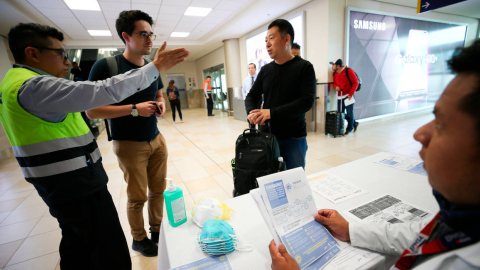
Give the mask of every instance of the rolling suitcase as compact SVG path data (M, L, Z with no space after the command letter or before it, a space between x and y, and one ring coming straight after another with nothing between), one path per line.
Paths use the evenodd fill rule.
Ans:
M259 187L256 178L285 170L285 166L283 160L280 156L279 146L276 138L273 134L261 131L255 128L255 125L249 124L250 128L245 130L236 140L235 153L235 157L231 162L233 173L234 186L233 195L234 197L249 193L250 190Z
M344 121L345 123L345 115L341 109L342 112L334 111L330 111L326 113L325 128L325 135L331 134L335 139L338 136L343 136L344 134L345 126ZM340 106L342 106L343 102L340 102Z

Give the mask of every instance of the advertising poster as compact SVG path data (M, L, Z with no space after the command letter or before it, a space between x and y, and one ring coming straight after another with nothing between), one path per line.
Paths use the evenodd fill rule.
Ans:
M451 58L456 48L464 47L467 25L462 25L428 21L361 12L351 10L349 16L349 32L347 40L348 52L348 66L356 71L362 80L362 88L355 96L356 102L354 108L355 119L359 119L433 106L446 86L454 76L450 71L446 62Z

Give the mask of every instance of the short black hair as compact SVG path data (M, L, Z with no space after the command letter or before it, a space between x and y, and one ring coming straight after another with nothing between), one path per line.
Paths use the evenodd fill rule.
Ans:
M13 55L14 59L16 63L23 63L26 57L25 52L26 47L47 47L52 45L48 37L51 37L57 39L61 42L64 38L63 33L55 28L46 25L42 25L37 23L21 23L16 26L11 28L8 34L8 40L10 49Z
M122 35L123 32L127 33L130 37L132 35L135 28L135 22L141 20L148 22L152 27L153 23L153 19L146 13L142 11L138 10L128 10L120 12L119 16L116 21L116 29L119 36L124 43L125 44L126 43Z
M254 65L255 70L256 68L256 67L255 63L249 63L248 66L253 65Z
M296 49L300 50L301 46L297 43L293 43L291 50L292 49Z
M206 78L209 79L207 78L211 78L211 76L207 76Z
M460 100L460 109L470 115L477 120L477 138L480 138L480 66L477 59L480 59L480 39L478 39L470 46L465 48L457 49L454 54L451 60L448 61L448 64L451 70L455 73L461 73L472 74L476 75L477 79L477 84L473 87L474 91L468 94Z
M278 19L274 21L268 26L268 29L272 29L270 28L277 26L279 31L282 36L283 39L287 34L290 35L290 45L293 46L294 36L294 30L292 25L286 20L282 19Z

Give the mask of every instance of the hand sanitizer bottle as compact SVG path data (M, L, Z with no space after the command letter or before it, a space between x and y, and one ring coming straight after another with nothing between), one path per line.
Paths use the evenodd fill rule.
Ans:
M166 178L167 181L169 181L169 185L168 189L164 192L164 196L169 223L172 227L176 227L186 222L187 220L183 192L182 190L173 184L173 179L170 178Z

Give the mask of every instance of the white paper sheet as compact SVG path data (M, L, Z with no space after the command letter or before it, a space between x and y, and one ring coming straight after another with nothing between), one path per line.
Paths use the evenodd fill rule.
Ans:
M378 198L353 209L346 211L346 214L357 220L373 222L378 222L401 223L413 221L419 221L431 216L432 214L413 205L396 198L390 195L385 195Z
M285 245L288 251L297 261L302 269L306 269L311 265L315 264L314 269L319 269L329 262L339 252L338 248L331 256L329 251L336 247L337 242L323 226L314 219L316 212L316 205L303 169L301 167L257 178L260 194L274 228L281 240Z
M257 206L269 230L272 235L274 241L277 246L281 243L282 243L278 234L277 233L268 213L264 202L261 196L260 191L258 188L256 189L250 190L250 193L256 203Z
M310 187L311 185L312 190L316 192L327 199L336 204L343 202L355 197L368 193L367 191L349 182L334 174L330 173L325 173L323 174L309 179Z
M338 269L344 270L357 269L362 266L376 258L381 255L380 254L366 250L366 249L355 248L346 242L338 241L337 246L342 250L338 254L329 264L325 266L322 270L340 270Z
M345 107L355 103L355 99L352 95L352 97L350 100L348 97L344 99L344 101Z
M385 158L382 158L374 162L376 163L399 169L413 173L427 176L427 173L423 167L423 161L416 159L412 158L393 155L392 155Z

